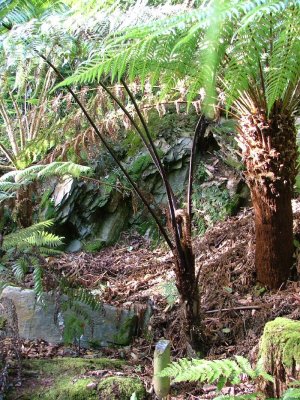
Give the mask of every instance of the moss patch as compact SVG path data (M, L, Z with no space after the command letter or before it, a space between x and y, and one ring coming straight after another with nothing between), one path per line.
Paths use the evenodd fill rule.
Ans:
M262 338L260 344L260 357L262 358L264 366L267 371L271 370L274 360L280 361L285 367L290 368L292 367L293 363L300 364L300 322L280 317L268 323L265 326Z
M139 378L119 377L111 377L103 379L98 386L99 397L103 400L130 400L131 396L135 394L137 400L141 400L145 399L146 394L145 389L142 383Z
M94 381L91 379L80 379L73 381L68 378L60 380L53 386L45 390L42 390L35 393L31 393L28 397L21 397L29 400L98 400L97 391L87 388L87 385Z
M89 371L105 369L120 369L124 363L124 361L107 359L106 358L98 359L70 358L56 358L49 360L25 360L23 363L23 372L25 380L23 385L15 391L8 393L7 399L12 400L19 398L26 400L36 400L40 399L49 400L95 400L99 398L97 391L87 388L88 384L95 380L91 378L83 378L79 376Z

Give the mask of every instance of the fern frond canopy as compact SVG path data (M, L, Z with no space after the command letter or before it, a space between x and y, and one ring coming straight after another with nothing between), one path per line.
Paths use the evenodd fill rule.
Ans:
M74 74L59 85L80 85L105 79L109 76L112 81L125 77L131 82L138 78L144 84L149 77L152 85L158 81L163 94L170 93L178 81L184 79L185 83L187 100L191 102L198 97L201 90L205 95L205 101L208 106L225 101L228 111L246 90L259 106L264 106L270 114L276 102L281 101L284 107L291 109L299 104L294 100L298 95L294 90L299 81L300 43L299 39L300 31L299 23L300 5L298 1L287 2L263 0L259 2L241 0L234 2L226 1L205 2L196 9L183 10L175 15L171 15L109 36L106 40L101 54L93 57L81 65Z

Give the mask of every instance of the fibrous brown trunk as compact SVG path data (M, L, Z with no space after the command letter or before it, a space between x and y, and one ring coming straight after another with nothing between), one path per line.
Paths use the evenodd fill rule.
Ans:
M181 252L179 249L179 245L174 251L176 281L176 285L180 296L180 301L182 305L183 315L183 329L189 348L189 352L192 353L197 352L204 353L204 343L202 335L200 308L200 298L198 280L195 267L195 257L192 248L192 243L190 235L190 222L186 213L185 213L176 219L182 233L181 238Z
M175 257L176 282L180 297L180 301L182 305L183 317L183 329L188 345L190 345L190 351L195 351L204 353L204 344L202 336L200 309L200 298L197 278L195 275L195 263L194 258L190 259L188 263L180 261Z
M293 225L291 201L291 189L282 190L278 196L266 196L256 187L252 187L251 193L254 210L255 220L255 229L256 243L255 260L257 276L257 281L271 288L279 288L288 278L292 264L293 246Z
M293 118L289 116L284 116L277 110L268 119L263 112L255 112L240 119L240 132L239 141L246 166L246 178L250 188L255 218L255 231L256 241L255 260L257 279L261 284L270 288L278 288L287 281L292 266L293 244L293 223L291 202L294 182L297 171L296 163L297 159L296 132Z
M16 218L20 226L24 228L27 227L31 226L33 222L33 206L32 195L33 189L32 185L27 185L29 186L22 187L17 191L16 202L15 208Z

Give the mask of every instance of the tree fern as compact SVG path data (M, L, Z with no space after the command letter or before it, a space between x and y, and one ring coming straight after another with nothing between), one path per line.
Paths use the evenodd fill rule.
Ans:
M229 107L240 96L240 92L254 85L259 86L263 84L266 86L266 100L270 112L275 101L281 99L285 102L287 94L291 95L290 86L294 87L299 79L299 28L299 5L297 1L283 2L266 0L259 2L241 0L237 2L219 2L204 2L199 8L180 12L175 16L165 18L115 34L106 40L105 49L102 55L94 57L77 70L73 76L66 79L64 84L81 84L103 79L109 74L112 79L118 79L122 76L127 76L131 81L137 77L143 81L149 76L159 77L161 86L166 85L169 92L173 89L169 84L171 75L176 79L186 78L189 102L193 100L203 87L207 95L207 101L211 103L214 75L216 84L224 90ZM271 50L267 49L266 40L270 42ZM287 68L291 61L291 69ZM159 68L161 73L157 74Z

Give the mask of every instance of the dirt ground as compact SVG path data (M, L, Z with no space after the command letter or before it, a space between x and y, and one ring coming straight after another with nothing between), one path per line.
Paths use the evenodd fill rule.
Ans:
M292 319L300 319L300 283L297 279L298 255L295 249L295 279L279 290L270 292L255 284L254 252L255 245L252 209L245 209L236 216L219 223L207 231L203 237L194 239L194 247L201 288L201 298L204 333L208 350L207 357L212 359L230 357L237 354L248 357L254 363L256 359L259 339L266 322L280 316L286 316ZM148 304L153 308L153 314L146 330L141 337L136 337L132 345L121 349L103 349L93 352L83 350L83 355L107 356L117 358L126 358L128 375L137 375L144 381L150 400L155 398L151 384L152 376L152 357L156 341L163 337L171 341L173 359L187 355L181 332L180 311L175 289L172 255L166 248L151 249L150 244L138 236L123 236L118 244L94 254L83 253L67 254L57 259L49 259L48 280L47 284L51 285L51 276L58 271L70 280L87 288L102 290L101 298L105 302L126 308ZM207 399L214 398L216 388L212 385L199 385L192 383L173 385L170 399ZM24 358L52 357L58 355L69 355L73 350L58 346L50 346L43 341L34 342L24 341L22 349ZM224 394L250 393L254 387L246 382L238 387L228 387L224 389ZM296 239L300 233L300 202L294 201L294 229Z

